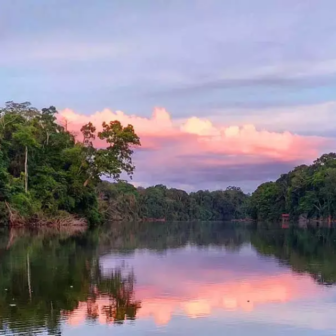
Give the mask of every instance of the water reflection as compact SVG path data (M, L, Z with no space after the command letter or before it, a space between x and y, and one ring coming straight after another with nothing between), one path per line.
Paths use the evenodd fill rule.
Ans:
M283 326L293 328L293 335L301 334L326 335L336 328L336 323L330 312L336 308L336 293L334 285L336 281L336 232L335 228L293 227L285 228L259 225L254 227L237 226L221 223L128 223L110 226L85 233L53 233L4 232L0 237L0 325L2 334L31 334L44 331L52 335L70 335L77 330L84 334L92 334L97 326L123 324L123 329L133 325L132 334L151 332L154 327L175 329L164 329L168 335L178 334L185 323L194 334L201 335L201 328L222 328L229 323L246 332L255 328L264 333L271 322L281 335ZM144 327L140 321L153 321L154 325ZM122 329L114 329L117 334ZM185 316L188 320L177 318Z
M251 241L254 247L260 254L274 256L282 263L288 264L294 271L301 274L308 273L316 281L321 284L328 285L332 285L336 283L336 267L335 263L336 251L336 229L323 226L309 226L305 228L301 228L297 226L292 226L286 230L277 229L261 226L256 230L252 232Z
M97 250L97 244L92 234L75 236L61 236L53 234L33 235L26 232L19 235L15 233L16 238L8 249L8 241L12 241L13 231L1 237L0 292L0 323L4 333L24 334L36 332L40 330L47 330L49 334L61 335L61 321L66 319L73 324L80 316L73 316L73 312L77 311L85 302L85 319L92 321L104 319L108 322L121 323L126 319L134 319L140 306L139 302L134 300L134 276L132 272L126 275L122 275L122 270L117 268L102 277Z
M79 302L79 303L76 309L69 311L62 311L62 315L67 317L67 322L71 325L77 325L84 321L97 322L101 324L108 323L106 324L113 323L121 324L126 320L134 320L138 310L141 306L139 301L134 300L134 275L132 272L125 276L123 276L121 267L113 270L107 275L101 277L100 267L96 267L96 271L100 274L91 278L90 292L85 302Z

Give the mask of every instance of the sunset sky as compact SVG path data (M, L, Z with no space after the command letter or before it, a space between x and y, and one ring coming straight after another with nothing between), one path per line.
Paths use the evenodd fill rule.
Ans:
M2 0L0 6L0 106L10 99L18 102L29 101L38 108L55 105L61 113L61 118L69 119L71 130L76 132L82 124L90 120L98 126L103 121L118 119L125 123L132 123L141 138L143 147L135 153L136 172L134 178L135 185L147 186L160 183L188 190L224 188L229 185L236 185L251 192L259 183L270 180L304 162L312 162L318 155L335 149L336 99L336 22L334 16L336 5L335 0L225 0L140 0L87 0L77 1L55 0Z

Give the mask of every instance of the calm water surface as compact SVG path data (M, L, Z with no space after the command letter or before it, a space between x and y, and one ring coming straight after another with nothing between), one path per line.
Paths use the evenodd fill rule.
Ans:
M30 233L17 231L3 232L0 237L0 334L5 335L145 335L299 335L312 336L336 335L336 229L311 227L305 228L291 227L286 229L259 225L252 228L222 223L141 223L137 224L115 224L95 231L74 235L49 232Z

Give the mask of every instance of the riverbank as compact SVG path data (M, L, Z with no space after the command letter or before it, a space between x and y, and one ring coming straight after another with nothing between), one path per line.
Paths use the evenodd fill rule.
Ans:
M26 217L21 216L18 211L12 209L6 201L7 216L8 226L17 228L21 228L23 227L27 228L36 227L51 227L55 228L60 227L88 227L88 223L86 219L68 213L63 211L59 211L57 215L51 216L47 216L42 213L38 213L32 216Z

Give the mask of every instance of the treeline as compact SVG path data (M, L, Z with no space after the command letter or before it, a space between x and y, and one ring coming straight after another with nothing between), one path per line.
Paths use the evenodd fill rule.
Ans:
M154 220L181 221L200 220L204 221L217 220L245 219L248 215L248 196L242 192L241 188L233 187L229 187L225 190L211 191L200 191L189 193L180 189L168 188L162 184L147 188L136 188L132 185L125 182L111 183L104 181L96 188L101 202L101 212L105 214L108 219L121 221L138 220Z
M97 190L99 194L99 198L103 201L101 209L112 220L146 220L164 219L170 221L204 220L205 221L214 220L251 219L259 221L280 221L283 214L289 214L291 220L295 221L300 219L307 220L314 219L321 220L336 219L336 153L322 155L310 165L302 165L295 168L287 174L283 174L274 182L268 182L261 184L251 196L243 193L242 189L235 187L229 187L225 190L209 191L199 191L190 193L174 188L168 188L162 185L158 185L147 188L136 188L132 185L124 182L110 183L105 181L98 185Z
M336 220L336 153L323 154L321 157L314 161L312 165L302 165L297 167L288 173L282 175L274 182L262 183L252 195L250 202L250 214L253 219L261 221L275 221L280 219L283 213L289 214L292 220L298 220L300 217L304 219L326 219L330 217Z
M82 126L79 134L72 134L57 121L57 110L53 106L39 110L26 103L19 104L9 101L4 108L0 108L0 214L0 224L14 223L23 225L30 222L41 223L56 221L71 224L75 218L85 218L89 223L96 224L107 218L120 221L135 220L164 220L171 221L252 219L262 221L278 221L283 213L288 213L294 221L301 217L319 219L336 218L336 153L324 154L311 165L300 165L274 182L262 183L251 196L244 194L240 188L230 187L225 190L189 192L160 185L147 188L137 188L125 182L109 183L101 179L106 176L118 181L122 173L132 175L135 168L132 162L133 147L141 145L132 125L123 126L118 120L102 124L102 132L97 132L92 122ZM93 145L93 141L97 136L105 147L97 149Z
M26 103L19 104L12 102L7 102L4 108L0 108L0 203L1 223L24 224L31 221L35 223L60 218L68 223L70 214L85 218L91 223L98 223L101 219L98 207L98 202L95 188L100 182L103 175L118 179L123 171L131 175L134 169L132 162L132 146L140 146L140 141L131 125L123 127L118 120L102 124L102 131L96 134L96 128L90 123L83 126L76 142L75 136L57 122L57 110L53 106L39 110ZM105 149L95 149L92 142L96 136L105 144Z

